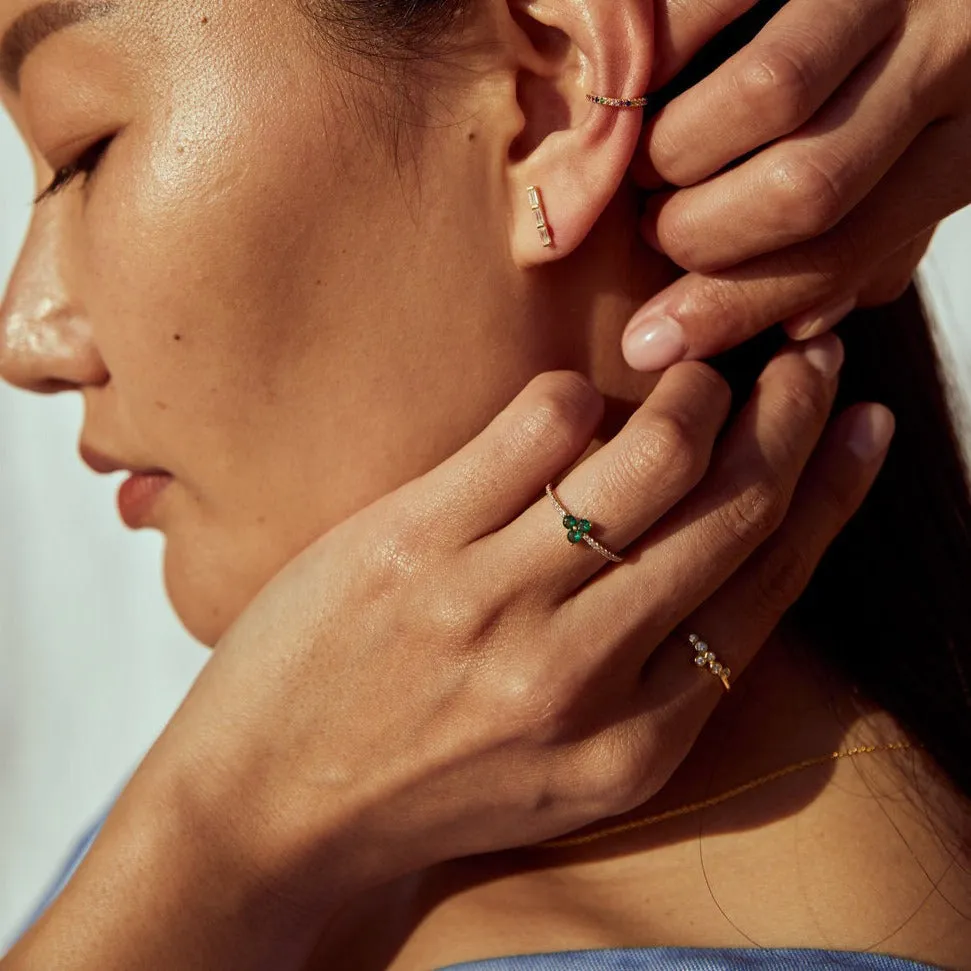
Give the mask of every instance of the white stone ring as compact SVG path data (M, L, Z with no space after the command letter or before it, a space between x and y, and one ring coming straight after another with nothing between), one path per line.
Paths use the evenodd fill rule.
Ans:
M714 652L709 649L708 645L695 634L690 634L688 640L694 647L696 652L694 662L699 668L707 668L710 674L720 679L726 691L731 689L730 679L731 673L730 669L719 662Z

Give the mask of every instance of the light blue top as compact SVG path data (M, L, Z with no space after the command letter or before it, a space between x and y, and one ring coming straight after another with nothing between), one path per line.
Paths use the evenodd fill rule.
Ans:
M436 971L943 971L934 966L875 953L800 949L709 949L656 947L632 949L580 951L509 957L451 965ZM107 811L76 843L59 874L20 933L25 932L65 886L96 837Z

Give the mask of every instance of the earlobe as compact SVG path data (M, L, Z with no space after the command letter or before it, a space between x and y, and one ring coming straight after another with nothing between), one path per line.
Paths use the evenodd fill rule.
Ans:
M635 152L642 129L644 94L649 82L653 56L653 3L631 0L507 0L527 49L521 61L515 90L527 137L511 142L507 162L508 197L510 201L510 243L513 260L522 268L551 262L570 254L583 242L620 187ZM538 186L538 209L528 188Z

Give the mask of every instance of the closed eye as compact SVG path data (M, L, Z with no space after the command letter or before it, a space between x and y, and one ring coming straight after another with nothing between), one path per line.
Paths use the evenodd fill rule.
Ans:
M94 143L73 161L57 171L50 185L39 194L33 201L35 205L69 185L79 175L84 174L86 183L94 173L113 136L108 136Z

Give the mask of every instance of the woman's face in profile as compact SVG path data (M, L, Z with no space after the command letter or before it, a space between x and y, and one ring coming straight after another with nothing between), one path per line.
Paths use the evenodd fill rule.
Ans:
M373 500L442 460L480 429L536 372L550 365L548 337L531 325L537 302L506 256L504 199L497 197L487 107L422 131L420 145L412 125L394 132L395 92L336 67L291 0L128 0L38 6L37 0L0 0L0 31L21 28L4 46L7 107L34 156L39 192L58 170L77 161L93 169L38 203L2 307L2 376L31 390L80 390L86 403L83 443L129 467L165 469L174 477L146 521L166 535L165 579L174 605L191 632L206 644L214 642L271 574L315 537ZM65 25L27 52L15 79L16 60L41 30L59 20Z

